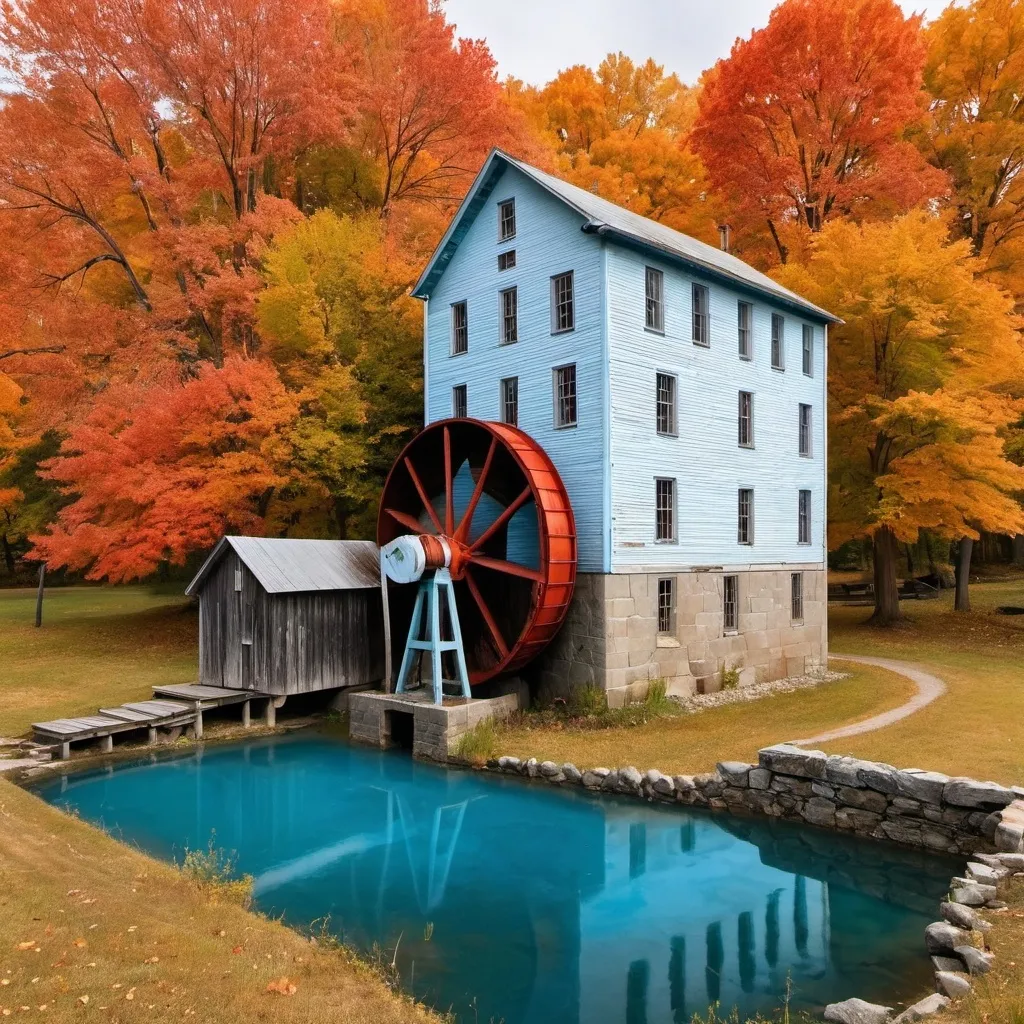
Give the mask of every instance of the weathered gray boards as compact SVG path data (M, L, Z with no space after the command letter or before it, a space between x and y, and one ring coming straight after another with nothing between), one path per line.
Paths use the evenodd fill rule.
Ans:
M383 630L378 553L373 542L228 537L220 541L185 592L200 597L200 682L209 685L287 695L379 682L383 676Z

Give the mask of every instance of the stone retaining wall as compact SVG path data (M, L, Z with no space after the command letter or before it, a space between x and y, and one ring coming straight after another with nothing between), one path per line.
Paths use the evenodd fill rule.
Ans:
M712 774L667 776L654 768L643 774L636 768L578 770L574 765L504 757L488 762L488 769L537 778L555 784L575 784L591 790L633 795L642 799L784 818L932 851L961 855L993 851L1024 852L1024 789L914 769L897 769L890 765L834 755L783 744L760 750L758 765L723 761Z

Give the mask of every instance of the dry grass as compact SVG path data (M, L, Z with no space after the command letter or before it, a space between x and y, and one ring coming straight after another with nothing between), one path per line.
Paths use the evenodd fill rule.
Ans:
M502 754L574 763L581 767L634 765L644 770L653 766L667 773L692 773L710 771L719 760L755 761L758 748L774 743L807 736L875 715L905 702L916 690L908 680L883 670L837 663L836 667L851 670L848 679L753 702L729 705L690 715L660 718L643 725L593 730L568 729L549 726L529 728L529 721L500 735L498 745Z
M150 697L152 685L194 681L198 654L197 616L184 597L148 586L53 589L45 594L43 627L34 628L35 592L26 590L0 590L0 736L26 735L32 722L64 716L95 713L97 708Z
M933 671L949 685L948 693L920 712L886 729L826 745L825 750L897 764L989 779L1008 784L1024 783L1024 616L1005 616L994 613L998 605L1024 605L1024 580L971 586L973 611L963 615L952 611L952 595L948 592L935 601L903 603L908 622L891 629L878 629L865 624L871 609L830 607L830 648L833 655L842 652L890 657L916 663Z
M139 854L85 823L63 814L10 783L0 780L0 1012L55 1021L102 1021L335 1022L378 1024L438 1020L426 1011L387 989L375 972L342 950L319 948L281 924L248 912L216 887L199 885L172 867ZM291 996L267 991L267 984L285 977L296 990Z

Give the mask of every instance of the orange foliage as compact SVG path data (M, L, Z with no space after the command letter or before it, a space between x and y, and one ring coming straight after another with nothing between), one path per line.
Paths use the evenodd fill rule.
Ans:
M749 234L769 230L777 257L784 263L792 246L802 244L799 229L818 231L829 219L879 217L906 210L945 191L945 175L928 165L904 135L908 126L922 120L921 71L925 55L918 16L905 18L894 0L784 0L772 13L767 26L735 44L730 55L706 74L692 141L715 183L736 206L737 226Z

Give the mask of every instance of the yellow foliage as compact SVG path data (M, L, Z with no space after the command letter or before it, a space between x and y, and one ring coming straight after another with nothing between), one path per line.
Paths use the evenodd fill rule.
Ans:
M779 269L778 278L845 320L829 329L829 424L830 542L833 546L888 525L899 539L912 540L925 528L947 537L976 536L979 529L1003 532L1024 532L1024 514L1011 492L1024 488L1024 472L1007 458L1005 443L1009 426L1021 416L1022 407L1005 386L1022 374L1024 351L1011 297L980 276L982 268L966 241L949 243L946 222L924 211L914 211L889 223L829 223L814 241L807 261Z

